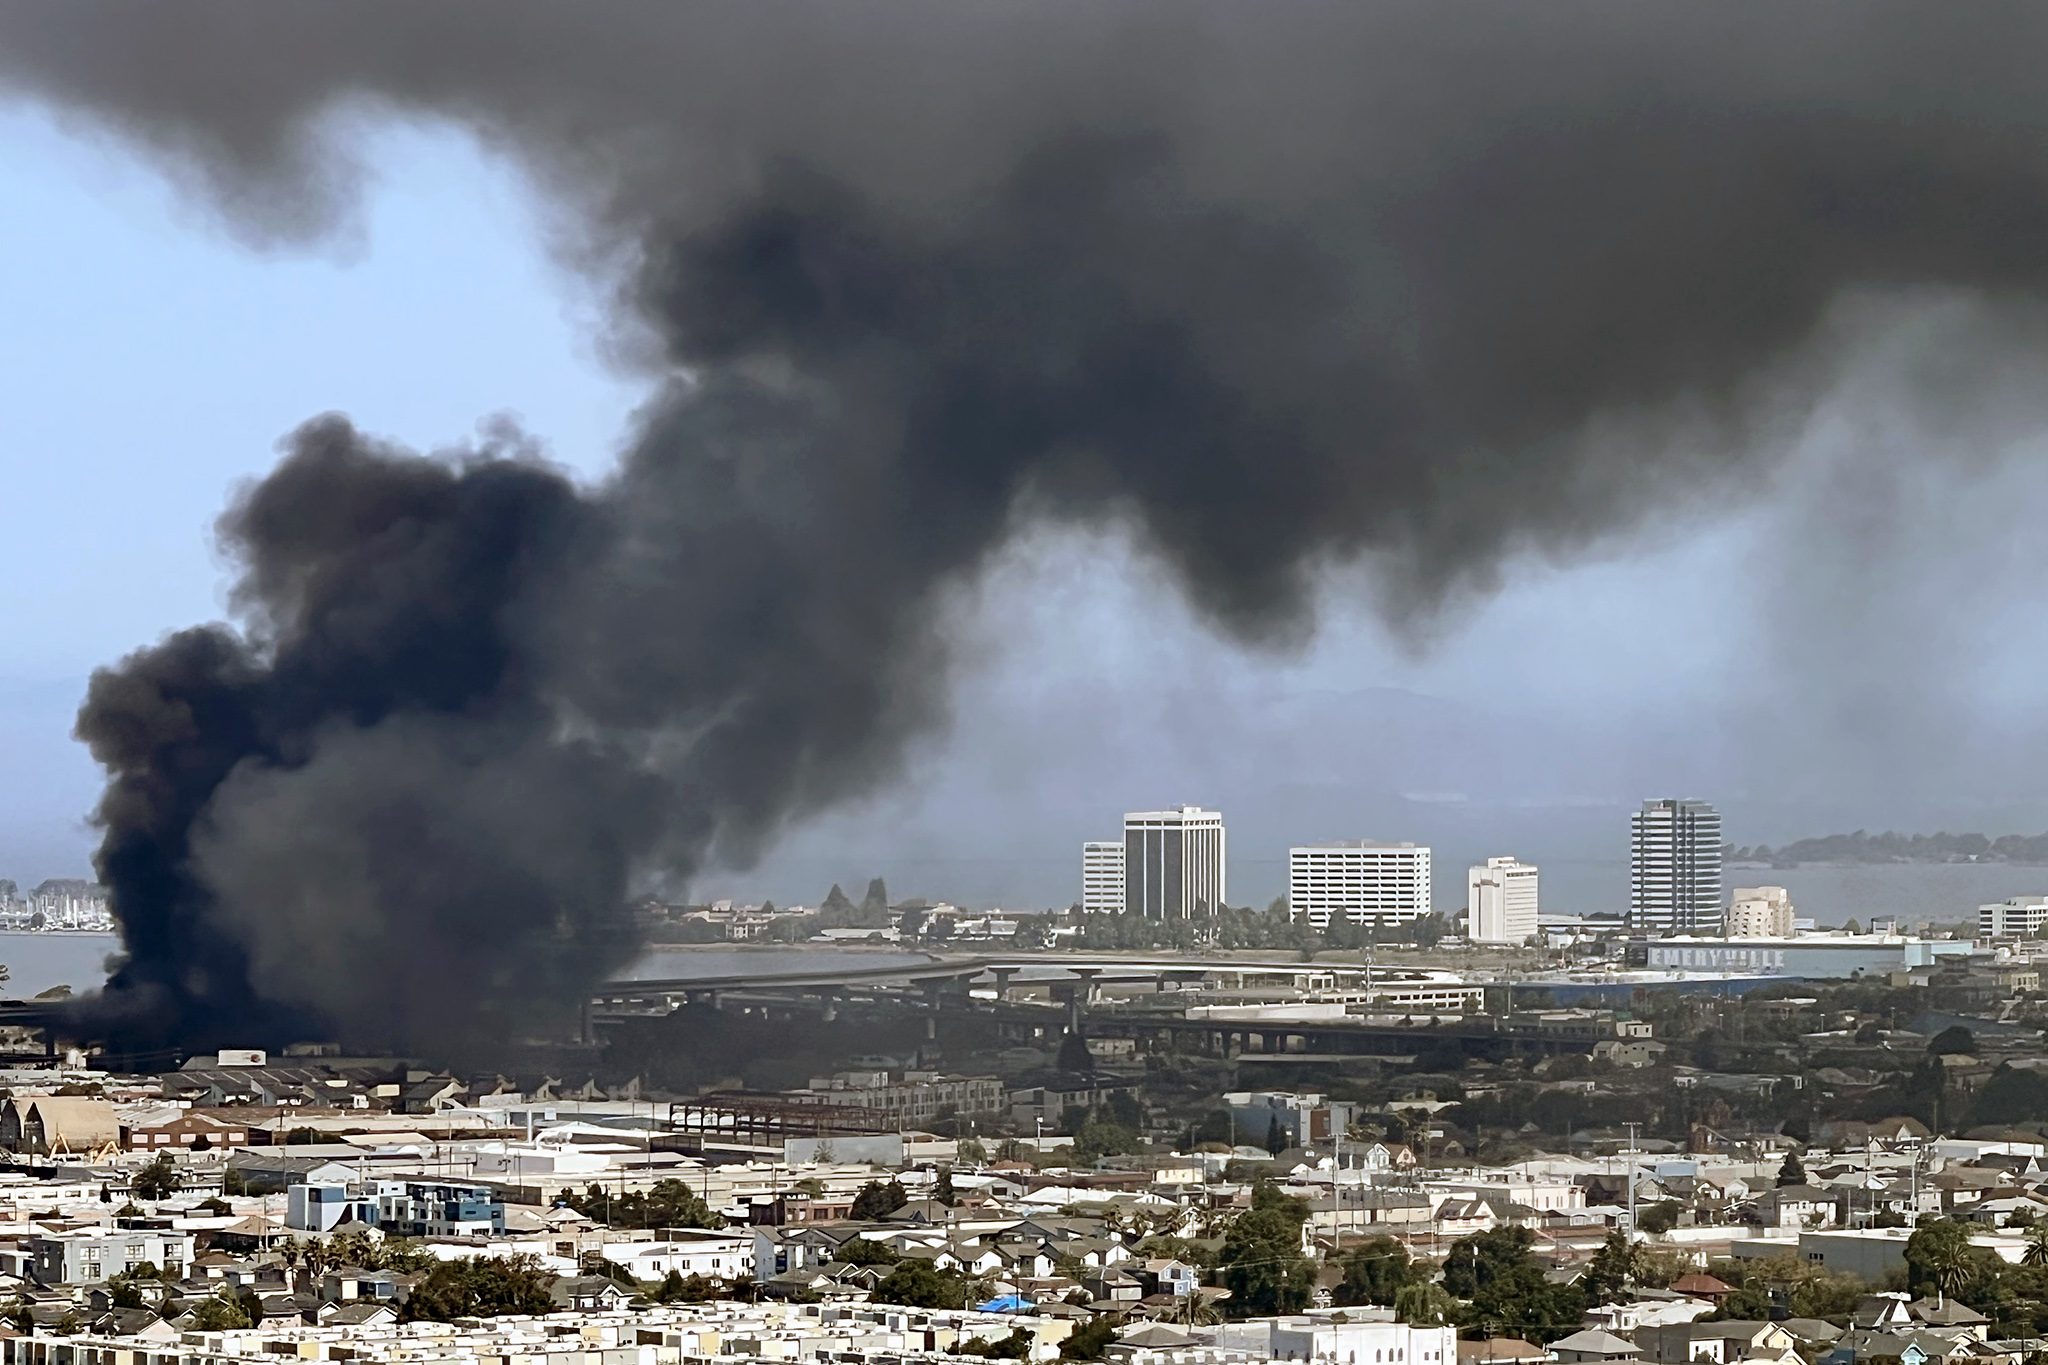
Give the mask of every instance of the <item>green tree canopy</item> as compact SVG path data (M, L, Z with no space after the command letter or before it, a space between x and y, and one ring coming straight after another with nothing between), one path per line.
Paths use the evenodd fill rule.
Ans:
M2035 1071L2014 1069L2009 1063L2000 1066L1978 1090L1971 1105L1969 1122L1973 1125L2007 1125L2048 1121L2048 1080Z
M1952 1025L1936 1034L1929 1042L1927 1051L1935 1055L1961 1055L1974 1054L1977 1046L1974 1036L1970 1029L1962 1025Z
M881 1219L901 1208L908 1202L908 1194L900 1182L892 1178L889 1182L870 1181L857 1193L851 1208L851 1217L857 1220L873 1221Z
M1806 1185L1807 1175L1796 1153L1788 1153L1776 1177L1776 1184L1779 1188Z
M1972 1246L1972 1225L1959 1220L1945 1219L1928 1223L1915 1230L1909 1238L1904 1251L1908 1274L1908 1286L1916 1295L1938 1294L1953 1297L1960 1293L1992 1253Z
M1454 1244L1443 1266L1444 1289L1467 1302L1461 1316L1465 1325L1496 1335L1518 1336L1541 1343L1577 1329L1585 1308L1585 1294L1575 1287L1549 1284L1546 1265L1532 1253L1533 1235L1526 1227L1506 1227L1465 1237Z
M905 1260L877 1284L871 1295L872 1301L917 1307L952 1309L964 1308L979 1282L972 1277L939 1270L926 1261Z
M522 1254L508 1257L484 1257L436 1262L414 1286L401 1311L407 1320L450 1321L455 1318L547 1313L555 1307L550 1291L555 1277L541 1268L537 1257Z
M1218 1263L1219 1278L1232 1292L1230 1310L1245 1317L1297 1312L1309 1305L1315 1286L1315 1266L1302 1251L1301 1228L1306 1209L1276 1191L1262 1204L1255 1192L1255 1206L1232 1221ZM1268 1182L1261 1182L1260 1193L1272 1188Z
M851 1265L894 1265L902 1258L896 1251L880 1243L864 1237L854 1237L841 1244L834 1255L836 1259Z
M168 1198L182 1187L182 1175L168 1153L163 1153L137 1171L130 1185L137 1197L153 1201Z
M1381 1235L1369 1238L1346 1254L1341 1261L1344 1277L1333 1293L1333 1300L1340 1306L1362 1305L1395 1306L1401 1291L1427 1275L1412 1261L1403 1245L1393 1237Z

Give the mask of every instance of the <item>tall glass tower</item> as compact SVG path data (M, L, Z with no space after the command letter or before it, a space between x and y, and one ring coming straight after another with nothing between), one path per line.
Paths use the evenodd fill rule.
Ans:
M1630 818L1630 893L1628 927L1634 933L1653 936L1719 934L1721 927L1722 834L1720 816L1714 807L1699 800L1664 799L1647 801Z
M1125 912L1156 919L1187 919L1215 914L1227 894L1225 833L1221 814L1194 806L1186 805L1166 810L1126 813L1124 822L1125 842L1123 865Z

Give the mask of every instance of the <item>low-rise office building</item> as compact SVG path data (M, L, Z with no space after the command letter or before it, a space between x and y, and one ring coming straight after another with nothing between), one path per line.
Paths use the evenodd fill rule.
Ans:
M40 1233L28 1241L31 1273L41 1284L95 1284L150 1264L171 1278L181 1278L194 1259L195 1235L166 1228L132 1229L95 1226Z

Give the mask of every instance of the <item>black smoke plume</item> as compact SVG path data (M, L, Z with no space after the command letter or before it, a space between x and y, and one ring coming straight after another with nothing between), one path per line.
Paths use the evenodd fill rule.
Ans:
M146 148L266 247L345 229L356 181L348 133L368 117L443 118L520 160L561 207L559 250L619 291L621 347L667 375L615 477L578 489L505 434L477 449L422 458L378 445L335 416L312 421L225 519L241 623L179 634L97 676L79 728L110 772L101 858L130 953L92 1025L126 1041L195 1044L323 1031L395 1044L516 1033L631 955L624 900L638 880L749 860L788 823L883 782L945 704L944 599L1020 527L1045 516L1129 524L1218 628L1254 644L1300 639L1320 570L1363 563L1399 620L1486 585L1513 554L1565 552L1676 498L1718 494L1773 451L1771 417L1845 295L1930 288L1993 300L2038 344L2048 268L2048 9L2037 4L1067 5L355 4L104 6L72 1L0 10L0 81Z

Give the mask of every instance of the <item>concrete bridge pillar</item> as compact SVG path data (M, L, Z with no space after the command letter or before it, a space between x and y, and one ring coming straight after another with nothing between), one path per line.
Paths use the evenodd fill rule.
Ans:
M996 967L991 969L995 979L995 985L996 997L998 1001L1004 1001L1008 999L1007 993L1010 980L1016 973L1018 969L1011 967Z

